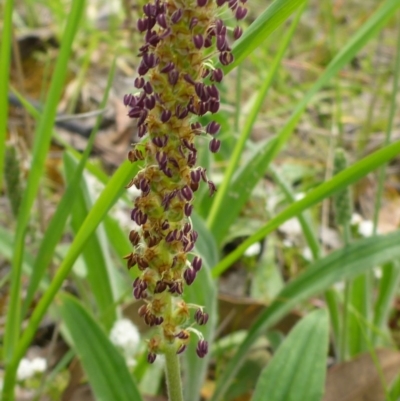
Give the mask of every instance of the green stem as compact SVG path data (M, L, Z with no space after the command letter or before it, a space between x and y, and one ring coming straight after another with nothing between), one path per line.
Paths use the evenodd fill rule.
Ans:
M168 401L183 401L182 387L180 370L179 357L176 353L176 347L173 345L167 345L165 348L166 374L166 378L168 393Z

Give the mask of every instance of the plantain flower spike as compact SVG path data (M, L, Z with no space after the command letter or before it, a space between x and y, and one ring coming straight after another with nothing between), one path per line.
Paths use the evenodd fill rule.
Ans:
M133 294L135 298L144 300L144 304L138 311L148 326L157 326L156 334L148 341L148 360L151 364L167 345L175 347L177 355L184 352L192 334L196 333L199 337L196 351L199 357L207 355L208 345L198 330L191 330L190 309L195 308L193 318L198 325L207 324L208 315L202 308L186 304L182 298L184 287L193 283L202 266L202 259L198 256L187 258L193 251L198 234L193 228L190 217L193 209L193 198L200 184L207 185L211 196L216 190L214 183L207 178L206 169L196 165L197 153L195 142L197 136L210 137L209 150L214 153L220 149L221 144L217 136L221 127L215 120L204 126L195 119L208 113L216 113L220 106L219 92L216 85L224 78L221 68L213 68L207 58L218 54L220 65L227 65L233 62L226 27L221 19L216 18L219 8L230 9L238 21L247 15L246 0L154 0L143 6L143 16L137 22L137 27L143 36L144 44L139 48L141 58L134 83L137 93L124 95L124 103L128 110L128 116L137 121L138 135L142 140L129 152L128 157L131 162L143 159L144 167L132 180L128 186L134 185L142 193L135 199L131 217L138 227L130 231L129 238L134 251L125 257L128 269L136 265L141 275L133 282ZM241 27L236 27L232 33L233 40L238 39L242 33Z

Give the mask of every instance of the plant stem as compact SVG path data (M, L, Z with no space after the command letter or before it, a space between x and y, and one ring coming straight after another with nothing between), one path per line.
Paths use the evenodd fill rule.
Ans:
M176 347L173 345L167 345L165 348L166 372L166 377L168 393L168 401L183 401L182 387L180 370L179 357L176 353Z

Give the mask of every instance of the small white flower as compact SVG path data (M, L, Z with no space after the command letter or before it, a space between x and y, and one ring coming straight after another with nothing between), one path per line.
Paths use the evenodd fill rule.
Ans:
M261 244L258 242L257 242L248 247L244 254L246 255L244 256L250 257L259 255L261 250Z
M363 221L362 216L357 213L353 213L351 217L351 225L356 226L354 225L358 225Z
M305 260L310 261L310 262L313 261L313 256L310 248L309 247L305 247L303 250L302 254Z
M20 361L17 372L17 378L22 381L28 379L32 377L37 373L42 373L46 370L47 366L47 361L43 358L37 357L31 360L24 358Z
M109 337L112 343L122 350L128 361L132 363L132 357L137 351L139 346L140 340L140 334L137 327L128 319L120 319L115 322L111 330Z
M373 232L373 222L369 220L365 220L361 222L360 221L358 228L358 230L359 234L365 237L369 237L372 236Z

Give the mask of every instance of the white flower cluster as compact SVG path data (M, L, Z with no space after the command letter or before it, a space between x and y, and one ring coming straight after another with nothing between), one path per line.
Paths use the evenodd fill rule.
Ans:
M131 320L127 319L120 319L115 322L111 330L109 338L112 343L120 349L121 349L129 365L133 366L135 363L134 354L138 351L140 340L140 334L136 325L133 324Z
M45 358L37 357L31 360L24 358L20 361L17 372L17 376L18 380L22 381L28 379L32 377L38 373L43 373L47 368L47 362Z

